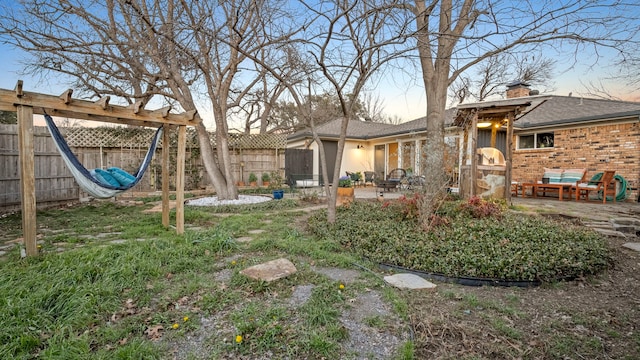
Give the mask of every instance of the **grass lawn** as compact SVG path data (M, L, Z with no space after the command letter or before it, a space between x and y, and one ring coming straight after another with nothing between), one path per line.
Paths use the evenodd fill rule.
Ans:
M434 292L409 292L390 288L380 279L385 275L375 264L362 259L362 253L328 231L320 237L307 230L310 214L301 210L305 205L290 199L243 207L206 208L186 207L185 215L187 230L183 237L161 227L161 214L143 212L153 204L126 205L108 202L38 212L37 221L41 256L21 260L17 245L0 258L0 359L291 359L556 358L637 358L640 348L639 259L635 254L618 250L617 239L607 239L614 267L599 267L597 274L569 282L550 282L540 287L524 289L516 288L468 287L440 283ZM245 267L281 257L291 260L299 270L295 275L270 283L251 280L238 273ZM20 236L20 216L0 217L0 246L11 244Z

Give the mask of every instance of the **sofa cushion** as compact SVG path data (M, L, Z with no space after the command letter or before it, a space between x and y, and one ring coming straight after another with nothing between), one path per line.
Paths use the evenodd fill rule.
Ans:
M549 179L549 183L560 183L562 179L563 170L561 169L554 169L544 168L544 171L543 178L547 178Z
M574 184L581 180L584 176L586 169L568 169L564 170L561 176L561 182L564 183L570 183Z

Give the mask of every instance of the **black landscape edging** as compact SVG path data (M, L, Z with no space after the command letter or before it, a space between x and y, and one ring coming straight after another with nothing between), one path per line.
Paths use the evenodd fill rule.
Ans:
M483 278L467 277L452 277L439 274L429 273L417 270L408 269L403 267L389 264L379 263L378 266L384 270L395 270L416 275L426 279L469 286L490 286L513 287L520 287L524 288L541 286L542 282L540 281L524 281Z

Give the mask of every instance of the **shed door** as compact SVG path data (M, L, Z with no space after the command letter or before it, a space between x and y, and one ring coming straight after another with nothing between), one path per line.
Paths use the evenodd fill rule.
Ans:
M323 140L323 145L325 153L326 160L327 166L327 171L328 181L331 182L333 178L334 174L335 167L337 154L337 147L338 141L331 141ZM322 175L322 162L320 162L320 172Z
M285 178L288 179L290 175L312 175L313 169L313 150L305 149L285 149Z

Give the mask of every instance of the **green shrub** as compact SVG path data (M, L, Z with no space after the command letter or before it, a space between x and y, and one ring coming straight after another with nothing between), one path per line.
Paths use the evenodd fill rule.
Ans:
M567 223L540 217L513 213L502 213L498 204L473 201L471 205L464 202L446 203L441 207L439 216L448 218L447 226L435 226L424 232L415 218L406 217L402 200L399 204L387 204L356 202L347 209L339 207L336 224L326 224L326 214L317 213L308 220L309 227L316 234L334 239L353 252L377 262L391 264L422 271L453 276L479 277L512 280L531 280L552 281L596 273L611 266L611 254L605 240L595 232Z

